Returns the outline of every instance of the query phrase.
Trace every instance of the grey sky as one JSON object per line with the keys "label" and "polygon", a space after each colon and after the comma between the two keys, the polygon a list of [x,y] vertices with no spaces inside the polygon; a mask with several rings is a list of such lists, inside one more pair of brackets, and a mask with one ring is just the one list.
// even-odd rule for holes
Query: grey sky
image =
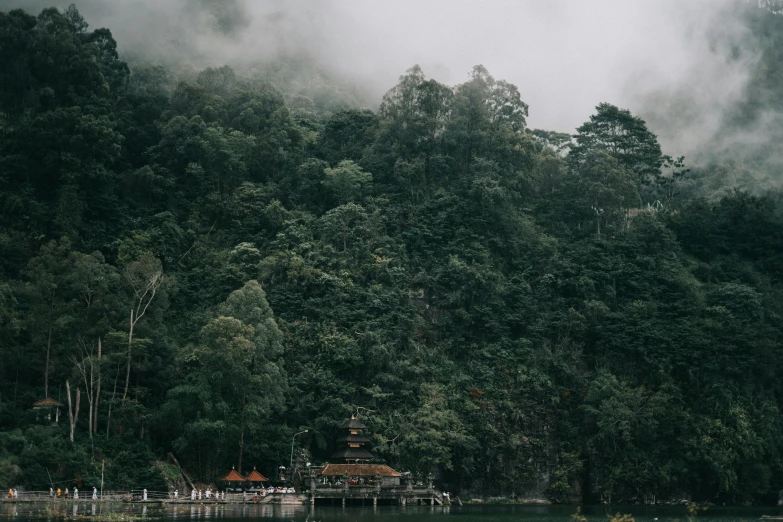
{"label": "grey sky", "polygon": [[[627,108],[646,117],[670,153],[677,154],[699,146],[720,124],[721,109],[742,94],[748,65],[754,60],[752,52],[735,61],[727,60],[725,50],[712,48],[710,34],[727,31],[740,40],[743,29],[726,13],[738,0],[300,0],[73,0],[93,27],[106,25],[113,31],[122,51],[166,62],[187,61],[198,67],[228,63],[235,66],[274,58],[281,50],[306,52],[342,77],[361,85],[375,103],[410,65],[419,63],[428,75],[450,85],[464,81],[473,65],[484,64],[495,77],[517,84],[530,109],[529,126],[570,132],[589,117],[597,103],[605,101]],[[2,7],[22,6],[34,11],[46,4],[66,5],[69,1],[0,0]],[[680,112],[684,115],[675,132],[661,112]],[[672,107],[670,93],[682,94],[683,107]]]}

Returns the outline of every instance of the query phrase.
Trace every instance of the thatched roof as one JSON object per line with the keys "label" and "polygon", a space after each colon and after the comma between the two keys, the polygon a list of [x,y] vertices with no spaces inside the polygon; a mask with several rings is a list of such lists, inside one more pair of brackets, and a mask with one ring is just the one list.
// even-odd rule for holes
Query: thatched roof
{"label": "thatched roof", "polygon": [[252,482],[260,482],[266,481],[270,480],[258,472],[254,469],[251,473],[246,476],[246,480]]}
{"label": "thatched roof", "polygon": [[367,460],[375,459],[375,456],[367,450],[361,447],[357,448],[353,447],[348,447],[340,449],[331,455],[331,459],[336,460],[341,459],[355,460],[353,459]]}
{"label": "thatched roof", "polygon": [[366,426],[360,421],[353,416],[352,415],[351,419],[345,421],[340,427],[344,429],[348,428],[349,429],[366,429]]}
{"label": "thatched roof", "polygon": [[64,405],[55,400],[50,397],[46,397],[45,399],[35,402],[33,405],[34,408],[56,407],[58,408]]}
{"label": "thatched roof", "polygon": [[236,471],[237,470],[232,469],[232,470],[219,480],[229,482],[241,482],[247,480],[243,476]]}
{"label": "thatched roof", "polygon": [[349,476],[374,477],[374,476],[389,477],[399,477],[402,475],[387,465],[373,464],[328,464],[318,473],[320,476],[341,477],[346,475]]}
{"label": "thatched roof", "polygon": [[338,443],[344,442],[347,443],[366,443],[370,441],[370,439],[361,435],[355,435],[349,433],[349,434],[339,437],[337,440]]}

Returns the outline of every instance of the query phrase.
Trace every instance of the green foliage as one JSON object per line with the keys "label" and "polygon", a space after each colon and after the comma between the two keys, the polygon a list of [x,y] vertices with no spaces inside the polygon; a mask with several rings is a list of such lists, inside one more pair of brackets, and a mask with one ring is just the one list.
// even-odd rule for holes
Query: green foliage
{"label": "green foliage", "polygon": [[[196,481],[212,481],[233,465],[270,474],[289,458],[292,435],[315,463],[329,460],[340,423],[357,410],[372,432],[370,450],[391,465],[422,477],[432,473],[446,489],[488,495],[535,492],[562,501],[605,499],[633,501],[648,495],[720,502],[764,502],[783,480],[780,370],[783,197],[725,190],[722,180],[753,180],[754,169],[740,162],[696,168],[687,176],[683,160],[666,157],[643,119],[605,103],[574,135],[526,128],[528,109],[517,88],[477,65],[464,83],[452,87],[436,82],[414,65],[385,96],[377,112],[356,108],[356,97],[302,60],[245,72],[221,66],[185,75],[159,65],[121,63],[108,30],[90,31],[75,8],[32,16],[19,11],[0,13],[0,400],[0,480],[43,489],[49,483],[93,485],[105,461],[107,488],[165,488],[172,470],[159,463],[172,451]],[[81,411],[71,445],[63,410],[58,425],[32,404],[46,396],[64,402],[65,380],[81,388]],[[129,309],[144,313],[129,339]],[[76,363],[92,361],[93,380],[86,380]],[[95,430],[88,430],[91,403]]]}
{"label": "green foliage", "polygon": [[329,168],[325,169],[325,179],[323,183],[324,187],[328,190],[339,203],[345,203],[361,199],[362,194],[365,190],[368,183],[372,181],[372,174],[363,171],[353,160],[343,160],[334,168]]}
{"label": "green foliage", "polygon": [[597,113],[591,116],[590,121],[577,128],[576,143],[569,151],[569,158],[574,169],[582,164],[591,152],[598,150],[604,151],[616,159],[621,166],[633,173],[638,184],[647,183],[659,173],[664,160],[656,136],[648,130],[644,121],[628,111],[607,103],[601,103],[596,108]]}

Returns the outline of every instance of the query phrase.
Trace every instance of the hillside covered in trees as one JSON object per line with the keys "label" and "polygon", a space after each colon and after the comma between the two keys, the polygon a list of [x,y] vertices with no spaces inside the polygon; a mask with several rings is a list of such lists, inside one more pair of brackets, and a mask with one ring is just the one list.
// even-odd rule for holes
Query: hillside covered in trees
{"label": "hillside covered in trees", "polygon": [[[527,107],[517,88],[477,65],[465,83],[447,87],[412,66],[388,92],[377,110],[362,109],[323,76],[315,89],[290,93],[264,76],[220,67],[182,75],[158,65],[122,62],[109,29],[94,29],[74,9],[0,14],[0,484],[46,489],[50,482],[93,486],[105,461],[106,488],[165,487],[157,462],[172,452],[197,481],[211,481],[233,466],[274,476],[279,465],[288,463],[292,434],[313,463],[329,458],[339,423],[356,411],[374,434],[369,448],[395,468],[435,477],[447,489],[479,495],[537,495],[562,501],[607,498],[630,501],[649,495],[730,503],[775,501],[782,486],[783,201],[776,191],[716,190],[715,183],[748,166],[729,161],[688,171],[682,159],[667,157],[641,117],[602,102],[572,135],[527,128]],[[764,68],[783,67],[783,19],[749,6],[749,18],[767,28]],[[753,111],[776,104],[780,83],[760,74]],[[56,427],[33,404],[47,396],[65,405]]]}

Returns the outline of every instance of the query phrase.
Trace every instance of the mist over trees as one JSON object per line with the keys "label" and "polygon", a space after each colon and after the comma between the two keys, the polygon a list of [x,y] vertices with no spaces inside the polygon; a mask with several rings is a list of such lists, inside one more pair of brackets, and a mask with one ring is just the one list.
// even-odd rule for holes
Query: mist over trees
{"label": "mist over trees", "polygon": [[[529,108],[518,88],[478,64],[459,85],[443,85],[414,65],[390,88],[374,112],[302,60],[244,72],[224,65],[185,74],[171,66],[121,60],[109,29],[92,29],[76,9],[46,9],[34,15],[16,9],[0,15],[0,482],[45,490],[50,482],[92,486],[105,466],[107,489],[167,487],[158,465],[170,451],[197,481],[211,482],[232,466],[270,474],[287,461],[294,432],[311,462],[325,461],[333,450],[338,424],[358,410],[372,435],[371,450],[395,468],[434,477],[446,489],[474,494],[540,496],[557,500],[641,500],[646,495],[732,503],[776,501],[783,484],[781,413],[783,226],[781,193],[754,185],[752,190],[724,190],[731,179],[772,177],[770,155],[690,166],[680,157],[669,157],[643,118],[610,102],[600,103],[572,135],[528,127]],[[777,107],[783,18],[749,5],[744,17],[765,31],[764,64],[769,72],[752,83],[759,95],[733,118],[733,126]],[[46,396],[65,404],[58,427],[31,405]]]}

